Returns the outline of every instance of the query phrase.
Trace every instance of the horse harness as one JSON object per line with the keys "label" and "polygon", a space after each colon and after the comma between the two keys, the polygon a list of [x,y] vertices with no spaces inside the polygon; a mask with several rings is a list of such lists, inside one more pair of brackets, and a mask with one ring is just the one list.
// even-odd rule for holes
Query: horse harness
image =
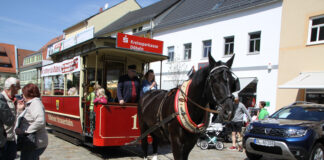
{"label": "horse harness", "polygon": [[[188,97],[188,90],[192,80],[189,80],[184,82],[181,86],[166,93],[159,106],[157,114],[158,119],[156,124],[147,130],[139,137],[133,141],[124,145],[129,145],[134,144],[141,140],[157,129],[161,127],[175,118],[177,118],[181,126],[188,131],[192,133],[198,133],[203,132],[206,128],[206,124],[208,124],[209,116],[208,112],[215,113],[219,113],[219,110],[213,110],[209,108],[206,108],[198,104]],[[206,111],[206,115],[204,119],[204,123],[198,125],[194,123],[191,119],[187,109],[187,102],[189,101],[195,106],[205,111]],[[174,105],[175,112],[163,119],[162,112],[163,106],[167,98],[173,94],[176,91],[175,103],[175,107]],[[207,82],[210,86],[213,99],[217,105],[221,105],[225,100],[229,98],[234,98],[228,94],[223,100],[218,101],[212,88],[211,77],[212,73],[220,69],[225,70],[225,69],[230,70],[226,65],[222,65],[213,68],[209,73],[207,78]],[[234,90],[236,91],[240,88],[238,79],[236,77],[235,82]],[[162,130],[161,133],[162,135],[166,135]],[[229,86],[227,82],[227,88],[229,91]],[[177,107],[179,103],[181,107]],[[185,88],[186,92],[184,90]]]}
{"label": "horse harness", "polygon": [[[214,92],[212,85],[211,79],[212,75],[212,73],[216,72],[218,73],[223,71],[223,78],[228,81],[228,78],[225,73],[228,71],[235,77],[235,82],[233,87],[232,85],[232,92],[234,92],[240,90],[240,85],[239,80],[235,74],[231,71],[230,70],[228,66],[224,65],[220,65],[220,66],[215,67],[210,71],[205,85],[209,84],[208,85],[210,86],[211,90],[212,97],[216,105],[220,106],[228,99],[232,99],[233,97],[231,93],[229,92],[228,92],[226,97],[220,100],[217,100],[216,95]],[[228,91],[230,91],[231,90],[229,85],[228,82],[226,86]]]}
{"label": "horse harness", "polygon": [[[135,144],[140,140],[141,140],[145,137],[149,135],[149,134],[153,132],[157,129],[161,127],[165,124],[169,122],[174,119],[177,115],[179,113],[173,113],[167,117],[168,118],[163,119],[162,114],[162,109],[165,102],[168,97],[172,95],[177,89],[173,89],[166,93],[161,102],[158,109],[157,115],[158,119],[157,118],[157,123],[147,130],[139,137],[133,141],[129,143],[124,144],[126,145],[130,145]],[[165,134],[162,130],[161,133],[162,135],[166,135]]]}

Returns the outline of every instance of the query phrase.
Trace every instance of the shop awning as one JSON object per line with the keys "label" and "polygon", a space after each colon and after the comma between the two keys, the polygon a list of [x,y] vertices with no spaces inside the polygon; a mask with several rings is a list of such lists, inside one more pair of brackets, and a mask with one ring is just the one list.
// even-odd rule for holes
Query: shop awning
{"label": "shop awning", "polygon": [[240,90],[233,93],[234,94],[236,94],[240,92],[245,88],[252,82],[257,79],[254,77],[248,77],[246,78],[239,78],[240,84]]}
{"label": "shop awning", "polygon": [[324,72],[306,72],[302,73],[295,78],[289,81],[284,84],[279,86],[279,88],[284,89],[324,89]]}

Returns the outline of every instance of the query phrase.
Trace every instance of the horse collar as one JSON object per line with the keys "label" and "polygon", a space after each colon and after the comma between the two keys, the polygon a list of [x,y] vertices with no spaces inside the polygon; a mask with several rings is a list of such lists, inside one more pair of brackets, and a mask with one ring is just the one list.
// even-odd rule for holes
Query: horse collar
{"label": "horse collar", "polygon": [[[177,119],[181,126],[188,131],[192,133],[198,133],[206,129],[206,120],[202,123],[197,125],[191,118],[188,111],[187,101],[188,101],[187,97],[190,85],[192,81],[193,80],[187,80],[189,81],[185,81],[177,91],[174,102],[174,109],[177,114]],[[209,114],[210,113],[206,112],[207,116],[205,116],[205,119],[208,119],[209,122]],[[185,92],[186,95],[182,94],[182,93],[180,90],[180,89]]]}

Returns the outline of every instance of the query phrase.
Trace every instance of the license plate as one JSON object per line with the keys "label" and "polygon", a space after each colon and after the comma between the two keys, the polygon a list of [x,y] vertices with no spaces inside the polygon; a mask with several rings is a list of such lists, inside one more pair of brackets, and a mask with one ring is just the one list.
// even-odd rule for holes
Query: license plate
{"label": "license plate", "polygon": [[260,139],[254,139],[254,143],[258,145],[270,147],[273,147],[274,145],[274,141],[270,140]]}

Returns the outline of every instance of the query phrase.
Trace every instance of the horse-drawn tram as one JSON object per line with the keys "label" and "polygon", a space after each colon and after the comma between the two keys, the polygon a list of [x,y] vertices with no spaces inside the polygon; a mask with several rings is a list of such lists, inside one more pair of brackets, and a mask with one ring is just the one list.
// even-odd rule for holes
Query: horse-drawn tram
{"label": "horse-drawn tram", "polygon": [[[88,40],[66,49],[54,48],[60,50],[50,56],[54,63],[42,67],[42,85],[41,89],[42,95],[42,101],[45,107],[46,116],[46,120],[49,125],[59,137],[66,139],[78,144],[82,143],[92,146],[121,146],[129,143],[140,136],[137,113],[137,103],[127,103],[121,105],[115,101],[117,93],[117,85],[119,77],[126,73],[128,65],[136,65],[136,71],[138,75],[143,75],[143,73],[149,69],[149,63],[156,62],[165,60],[167,57],[162,55],[163,42],[146,38],[139,37],[118,33],[117,38],[109,37],[96,37]],[[93,90],[92,84],[99,85],[111,94],[109,102],[105,105],[99,104],[95,104],[93,108],[94,117],[91,121],[90,110],[90,104],[86,100],[86,93]]]}

